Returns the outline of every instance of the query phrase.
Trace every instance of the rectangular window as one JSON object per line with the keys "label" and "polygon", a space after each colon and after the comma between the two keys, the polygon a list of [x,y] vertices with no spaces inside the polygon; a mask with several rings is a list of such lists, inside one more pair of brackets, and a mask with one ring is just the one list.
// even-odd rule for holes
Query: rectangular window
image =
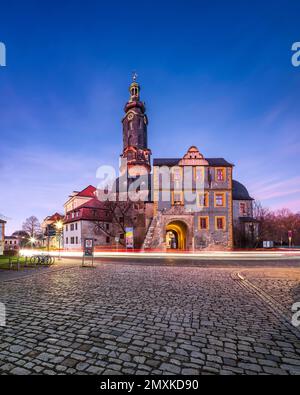
{"label": "rectangular window", "polygon": [[243,216],[247,215],[247,210],[246,203],[242,202],[241,204],[240,202],[240,215]]}
{"label": "rectangular window", "polygon": [[106,243],[109,244],[110,242],[110,237],[107,236],[106,239]]}
{"label": "rectangular window", "polygon": [[109,225],[110,224],[106,223],[106,230],[109,230]]}
{"label": "rectangular window", "polygon": [[76,244],[78,244],[78,237],[76,235]]}
{"label": "rectangular window", "polygon": [[70,226],[70,230],[73,231],[74,231],[74,224],[71,224]]}
{"label": "rectangular window", "polygon": [[204,168],[202,167],[195,167],[194,174],[195,181],[196,181],[200,182],[199,181],[203,182],[204,180]]}
{"label": "rectangular window", "polygon": [[179,183],[182,179],[182,168],[178,167],[176,167],[172,169],[173,181],[179,181]]}
{"label": "rectangular window", "polygon": [[79,229],[78,228],[78,224],[76,222],[75,224],[75,230]]}
{"label": "rectangular window", "polygon": [[225,217],[215,217],[215,229],[218,230],[226,230],[226,226]]}
{"label": "rectangular window", "polygon": [[71,244],[74,244],[74,237],[71,237]]}
{"label": "rectangular window", "polygon": [[216,193],[215,191],[215,207],[226,207],[226,196],[224,192]]}
{"label": "rectangular window", "polygon": [[205,192],[203,193],[199,193],[198,196],[198,207],[207,207],[205,208],[209,207],[209,192]]}
{"label": "rectangular window", "polygon": [[209,228],[209,217],[199,217],[199,229],[202,230],[208,230]]}
{"label": "rectangular window", "polygon": [[183,205],[184,203],[183,196],[183,192],[181,191],[172,191],[172,205]]}
{"label": "rectangular window", "polygon": [[227,181],[226,180],[226,173],[224,168],[217,168],[215,171],[215,177],[216,181],[221,182]]}
{"label": "rectangular window", "polygon": [[66,237],[66,244],[68,244],[68,237]]}
{"label": "rectangular window", "polygon": [[66,225],[66,231],[68,231],[68,225]]}

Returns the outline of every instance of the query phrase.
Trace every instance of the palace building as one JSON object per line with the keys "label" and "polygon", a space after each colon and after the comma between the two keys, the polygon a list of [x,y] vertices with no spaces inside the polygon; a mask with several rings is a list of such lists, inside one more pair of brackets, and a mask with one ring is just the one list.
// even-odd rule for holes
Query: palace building
{"label": "palace building", "polygon": [[[123,240],[126,247],[126,230],[129,226],[133,233],[134,245],[136,249],[164,251],[170,249],[193,251],[208,249],[230,249],[236,246],[240,247],[253,244],[257,233],[258,222],[253,218],[253,201],[245,186],[233,179],[234,165],[223,158],[207,158],[193,145],[179,158],[156,158],[151,160],[152,153],[148,145],[148,121],[145,105],[140,98],[140,87],[135,78],[129,89],[130,97],[125,106],[125,114],[122,120],[123,128],[123,145],[121,175],[115,182],[113,190],[109,191],[110,196],[115,195],[123,203],[97,201],[97,190],[91,186],[79,193],[75,192],[65,204],[65,246],[82,246],[84,237],[90,237],[93,232],[93,223],[97,223],[97,233],[95,229],[95,242],[100,247],[114,246],[117,240]],[[120,197],[124,191],[124,183],[126,192],[133,185],[137,184],[136,191],[144,198],[127,203]]]}

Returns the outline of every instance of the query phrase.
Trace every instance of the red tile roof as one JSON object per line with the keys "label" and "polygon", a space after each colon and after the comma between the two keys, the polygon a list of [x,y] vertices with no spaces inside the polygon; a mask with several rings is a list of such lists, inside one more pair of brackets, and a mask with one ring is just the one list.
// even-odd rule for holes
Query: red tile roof
{"label": "red tile roof", "polygon": [[47,220],[52,221],[58,221],[63,219],[65,217],[62,214],[56,213],[54,214],[53,215],[48,217]]}
{"label": "red tile roof", "polygon": [[[99,221],[112,222],[111,215],[108,211],[104,202],[100,202],[97,198],[94,198],[84,203],[75,209],[68,212],[65,218],[64,223],[69,223],[78,221],[83,220],[95,221]],[[72,213],[76,214],[72,217]]]}
{"label": "red tile roof", "polygon": [[96,188],[94,186],[90,185],[84,189],[78,193],[77,192],[77,196],[87,197],[91,197],[94,198],[95,196]]}

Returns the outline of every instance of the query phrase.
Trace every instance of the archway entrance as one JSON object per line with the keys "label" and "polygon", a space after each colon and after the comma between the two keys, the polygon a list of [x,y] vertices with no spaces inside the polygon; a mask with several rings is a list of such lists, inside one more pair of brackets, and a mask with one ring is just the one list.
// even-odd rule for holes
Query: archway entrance
{"label": "archway entrance", "polygon": [[173,249],[182,250],[186,249],[187,227],[185,223],[180,221],[173,221],[168,224],[166,228],[166,243],[167,249]]}

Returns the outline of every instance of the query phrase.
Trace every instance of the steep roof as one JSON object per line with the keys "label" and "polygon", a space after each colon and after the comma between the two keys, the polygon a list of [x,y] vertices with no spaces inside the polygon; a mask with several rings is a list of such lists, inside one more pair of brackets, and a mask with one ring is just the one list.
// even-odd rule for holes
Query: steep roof
{"label": "steep roof", "polygon": [[56,221],[62,219],[64,216],[63,215],[56,212],[56,213],[51,216],[47,217],[46,220],[51,221]]}
{"label": "steep roof", "polygon": [[84,189],[76,194],[78,195],[76,196],[86,197],[90,197],[94,198],[95,196],[96,188],[94,186],[90,185]]}
{"label": "steep roof", "polygon": [[253,200],[255,199],[251,198],[247,189],[244,185],[239,182],[235,180],[233,180],[233,200]]}
{"label": "steep roof", "polygon": [[71,211],[75,211],[78,210],[82,208],[101,209],[105,209],[105,205],[104,202],[99,201],[99,199],[95,197],[94,198],[88,201],[77,207],[73,210]]}
{"label": "steep roof", "polygon": [[[171,167],[173,166],[177,166],[182,159],[183,158],[157,158],[153,160],[153,166],[167,166]],[[218,166],[225,167],[233,167],[234,165],[230,163],[223,158],[205,158],[209,165],[209,166],[218,167]]]}

